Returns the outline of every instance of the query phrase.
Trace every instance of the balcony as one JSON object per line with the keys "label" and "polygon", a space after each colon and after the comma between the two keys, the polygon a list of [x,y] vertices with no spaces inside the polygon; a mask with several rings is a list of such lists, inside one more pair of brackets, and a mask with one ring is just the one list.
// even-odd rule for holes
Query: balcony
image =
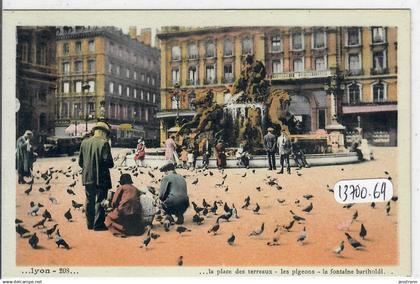
{"label": "balcony", "polygon": [[322,78],[329,77],[333,75],[333,72],[330,70],[311,70],[313,71],[292,72],[288,72],[273,74],[271,80],[296,80],[303,79]]}
{"label": "balcony", "polygon": [[217,84],[217,79],[205,79],[204,82],[205,85],[208,85]]}
{"label": "balcony", "polygon": [[190,86],[194,86],[198,85],[198,80],[190,79],[186,81],[186,85]]}
{"label": "balcony", "polygon": [[389,72],[388,68],[371,68],[370,73],[372,75],[379,75],[388,74]]}
{"label": "balcony", "polygon": [[349,76],[358,76],[363,75],[363,70],[361,69],[354,69],[352,70],[345,70],[349,73],[346,74]]}
{"label": "balcony", "polygon": [[[177,116],[177,110],[175,109],[162,109],[162,110],[156,113],[156,118],[176,118]],[[179,116],[182,117],[192,117],[195,115],[195,111],[191,109],[179,109]]]}

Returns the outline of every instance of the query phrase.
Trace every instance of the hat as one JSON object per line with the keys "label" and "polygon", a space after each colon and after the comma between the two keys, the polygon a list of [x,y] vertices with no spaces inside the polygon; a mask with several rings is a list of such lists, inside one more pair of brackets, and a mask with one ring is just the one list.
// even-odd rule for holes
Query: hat
{"label": "hat", "polygon": [[268,127],[267,131],[270,132],[274,130],[272,127]]}
{"label": "hat", "polygon": [[110,128],[108,124],[104,122],[100,121],[91,129],[94,131],[97,129],[99,129],[103,130],[108,133],[110,133]]}
{"label": "hat", "polygon": [[167,163],[160,168],[161,173],[162,172],[165,172],[173,170],[175,170],[175,166],[171,161],[167,161]]}
{"label": "hat", "polygon": [[30,135],[33,136],[33,132],[29,130],[26,130],[24,134],[26,136]]}
{"label": "hat", "polygon": [[119,184],[120,183],[122,185],[129,184],[133,184],[133,182],[130,174],[126,173],[125,173],[120,176]]}

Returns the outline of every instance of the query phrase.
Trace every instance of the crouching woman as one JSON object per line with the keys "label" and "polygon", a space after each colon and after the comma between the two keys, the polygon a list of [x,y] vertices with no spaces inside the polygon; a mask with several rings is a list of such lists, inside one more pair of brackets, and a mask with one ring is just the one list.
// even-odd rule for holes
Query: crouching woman
{"label": "crouching woman", "polygon": [[144,225],[142,213],[142,208],[139,197],[141,193],[133,184],[130,174],[122,174],[120,178],[120,185],[117,189],[112,199],[111,205],[112,211],[106,216],[105,223],[109,231],[110,231],[116,236],[123,237],[133,235],[140,235],[144,233]]}

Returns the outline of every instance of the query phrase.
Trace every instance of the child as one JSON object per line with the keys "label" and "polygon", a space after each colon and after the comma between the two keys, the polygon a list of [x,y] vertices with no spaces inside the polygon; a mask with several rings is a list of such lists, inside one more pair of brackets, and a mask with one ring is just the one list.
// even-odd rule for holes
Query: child
{"label": "child", "polygon": [[183,145],[180,157],[180,159],[182,162],[182,167],[185,168],[187,167],[188,155],[187,149],[185,145],[184,147]]}
{"label": "child", "polygon": [[194,158],[193,149],[188,149],[188,153],[187,157],[188,155],[187,161],[188,159],[188,169],[193,169],[195,168],[194,163]]}

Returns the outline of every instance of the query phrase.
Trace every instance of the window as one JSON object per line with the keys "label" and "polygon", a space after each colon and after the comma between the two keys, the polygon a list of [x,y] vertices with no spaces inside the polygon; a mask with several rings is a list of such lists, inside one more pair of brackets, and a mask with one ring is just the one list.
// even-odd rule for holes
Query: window
{"label": "window", "polygon": [[75,44],[75,50],[77,54],[80,54],[82,51],[82,43],[79,41],[78,40]]}
{"label": "window", "polygon": [[76,93],[81,93],[82,91],[82,82],[80,81],[76,81],[75,84],[75,89]]}
{"label": "window", "polygon": [[68,62],[64,62],[63,64],[62,62],[62,68],[63,74],[68,75],[70,71],[70,64]]}
{"label": "window", "polygon": [[375,72],[383,72],[386,67],[386,55],[385,57],[386,52],[385,49],[384,51],[376,52],[373,53],[373,68]]}
{"label": "window", "polygon": [[130,88],[128,85],[126,88],[126,96],[130,96]]}
{"label": "window", "polygon": [[228,39],[225,39],[224,44],[224,56],[233,56],[233,44],[232,40]]}
{"label": "window", "polygon": [[300,32],[293,32],[292,35],[292,50],[302,50],[303,48],[303,34],[300,30]]}
{"label": "window", "polygon": [[175,96],[172,96],[171,101],[171,108],[173,109],[177,109],[178,107],[178,101],[177,101]]}
{"label": "window", "polygon": [[121,95],[122,95],[122,86],[120,83],[118,86],[118,94]]}
{"label": "window", "polygon": [[278,74],[283,72],[283,65],[281,60],[276,60],[272,62],[272,73],[274,74]]}
{"label": "window", "polygon": [[359,28],[349,28],[347,31],[347,45],[350,46],[360,45],[360,32]]}
{"label": "window", "polygon": [[127,68],[126,71],[126,77],[129,78],[130,78],[130,69]]}
{"label": "window", "polygon": [[181,55],[181,51],[179,46],[173,46],[172,49],[172,59],[173,61],[177,61],[180,60]]}
{"label": "window", "polygon": [[147,107],[145,110],[145,120],[148,121],[149,119],[149,110]]}
{"label": "window", "polygon": [[39,45],[41,46],[37,46],[36,51],[36,63],[39,65],[46,65],[47,51],[47,47],[44,45]]}
{"label": "window", "polygon": [[141,92],[141,100],[144,100],[144,93],[142,89]]}
{"label": "window", "polygon": [[150,94],[151,93],[147,92],[147,101],[150,101]]}
{"label": "window", "polygon": [[304,69],[303,58],[297,58],[293,60],[293,68],[294,72],[300,72],[304,71]]}
{"label": "window", "polygon": [[68,82],[64,82],[63,85],[63,93],[69,93],[70,91],[70,83]]}
{"label": "window", "polygon": [[321,49],[326,47],[326,33],[323,31],[315,31],[313,34],[313,48],[316,49]]}
{"label": "window", "polygon": [[94,114],[95,110],[95,103],[93,102],[88,102],[87,105],[87,114],[92,115]]}
{"label": "window", "polygon": [[385,42],[385,32],[383,27],[373,27],[372,30],[372,43],[381,43]]}
{"label": "window", "polygon": [[206,57],[209,58],[215,57],[215,43],[212,41],[208,41],[206,44]]}
{"label": "window", "polygon": [[110,63],[108,65],[108,73],[111,74],[113,73],[113,65],[114,64]]}
{"label": "window", "polygon": [[197,59],[198,57],[198,49],[196,44],[194,43],[190,43],[188,46],[188,58],[191,59]]}
{"label": "window", "polygon": [[111,82],[109,84],[109,91],[112,95],[114,92],[114,84],[115,83]]}
{"label": "window", "polygon": [[69,116],[69,104],[70,103],[66,102],[64,104],[63,102],[62,109],[62,117],[64,118],[68,118]]}
{"label": "window", "polygon": [[151,77],[147,76],[147,84],[150,84],[150,78]]}
{"label": "window", "polygon": [[360,54],[349,54],[349,63],[348,61],[349,66],[349,70],[354,72],[355,70],[356,72],[360,71],[361,67]]}
{"label": "window", "polygon": [[358,84],[354,83],[348,87],[348,94],[349,104],[356,104],[360,103],[360,87]]}
{"label": "window", "polygon": [[179,69],[173,69],[172,72],[172,84],[176,84],[179,83],[180,77],[179,78],[180,72],[179,74]]}
{"label": "window", "polygon": [[282,43],[281,36],[273,36],[271,42],[271,52],[281,52],[283,49]]}
{"label": "window", "polygon": [[381,102],[386,101],[386,88],[384,84],[382,83],[377,83],[372,86],[373,91],[373,101],[376,102]]}
{"label": "window", "polygon": [[322,70],[326,70],[326,62],[325,57],[318,57],[316,58],[315,59],[315,70],[319,70],[318,71]]}
{"label": "window", "polygon": [[207,66],[206,67],[206,83],[209,84],[215,83],[215,69],[213,65],[209,65]]}
{"label": "window", "polygon": [[134,71],[133,76],[134,80],[137,80],[137,71]]}
{"label": "window", "polygon": [[76,61],[74,67],[75,65],[75,73],[79,74],[82,73],[82,61]]}
{"label": "window", "polygon": [[28,45],[29,44],[26,43],[22,44],[21,49],[21,60],[24,62],[28,62]]}
{"label": "window", "polygon": [[145,79],[145,74],[142,73],[141,76],[141,81],[143,81],[144,83]]}
{"label": "window", "polygon": [[95,71],[95,64],[96,66],[95,62],[96,64],[95,60],[88,60],[88,73],[94,73]]}
{"label": "window", "polygon": [[134,98],[137,98],[137,89],[134,89],[133,92]]}
{"label": "window", "polygon": [[94,52],[95,50],[95,44],[94,40],[89,40],[88,44],[88,48],[89,52]]}
{"label": "window", "polygon": [[63,53],[64,55],[68,55],[69,53],[69,44],[68,43],[64,43],[63,46]]}
{"label": "window", "polygon": [[153,94],[153,103],[156,103],[156,94]]}
{"label": "window", "polygon": [[224,72],[223,74],[225,82],[229,82],[227,83],[233,82],[233,64],[225,64],[224,67]]}
{"label": "window", "polygon": [[325,121],[326,111],[324,110],[318,110],[318,125],[319,129],[325,129],[325,123],[326,119]]}
{"label": "window", "polygon": [[118,66],[117,65],[116,70],[117,75],[120,75],[120,66]]}
{"label": "window", "polygon": [[197,83],[197,70],[196,66],[191,66],[189,67],[188,76],[188,81],[189,85],[196,85]]}
{"label": "window", "polygon": [[242,54],[244,55],[248,54],[252,54],[252,48],[253,42],[252,44],[252,39],[247,37],[242,40]]}
{"label": "window", "polygon": [[152,84],[154,87],[155,83],[155,79],[156,78],[152,77]]}
{"label": "window", "polygon": [[95,81],[91,80],[89,82],[88,80],[89,90],[88,90],[91,94],[91,92],[95,92]]}
{"label": "window", "polygon": [[81,104],[82,103],[75,103],[74,106],[74,112],[73,114],[75,118],[80,118],[82,113]]}

